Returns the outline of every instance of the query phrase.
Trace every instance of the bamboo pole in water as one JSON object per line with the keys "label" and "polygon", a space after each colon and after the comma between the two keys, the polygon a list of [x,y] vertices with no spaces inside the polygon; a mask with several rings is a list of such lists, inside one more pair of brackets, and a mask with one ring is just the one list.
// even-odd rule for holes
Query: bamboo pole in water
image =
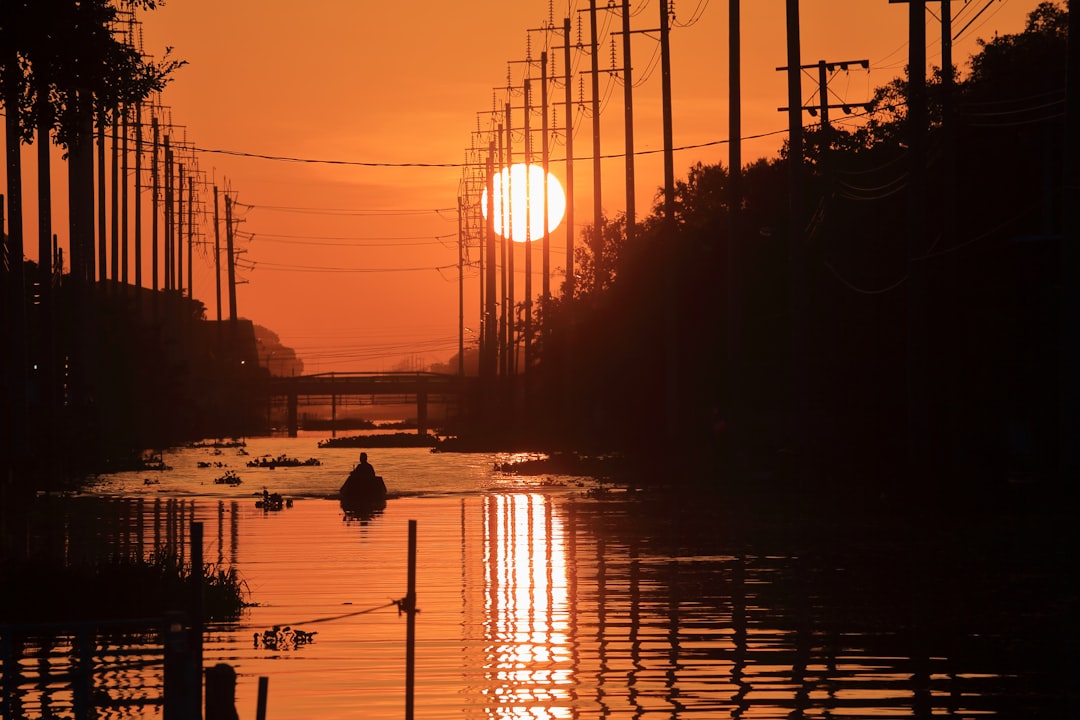
{"label": "bamboo pole in water", "polygon": [[256,716],[256,720],[266,720],[267,706],[268,682],[268,677],[264,676],[260,676],[258,680],[258,690]]}
{"label": "bamboo pole in water", "polygon": [[416,579],[417,520],[410,520],[408,528],[408,566],[407,593],[405,601],[405,607],[407,615],[406,683],[405,720],[413,720],[414,714],[415,654]]}

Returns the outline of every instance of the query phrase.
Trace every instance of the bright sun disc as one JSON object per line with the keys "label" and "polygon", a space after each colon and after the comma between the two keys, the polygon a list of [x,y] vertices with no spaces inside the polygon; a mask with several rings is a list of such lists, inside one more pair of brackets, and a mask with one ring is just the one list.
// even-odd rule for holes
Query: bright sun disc
{"label": "bright sun disc", "polygon": [[[493,210],[493,221],[496,232],[503,237],[508,237],[517,242],[540,239],[544,234],[544,171],[542,166],[530,164],[527,175],[525,163],[520,163],[503,169],[493,176],[494,195]],[[555,229],[563,218],[566,200],[562,186],[555,176],[547,173],[548,232]],[[482,193],[481,206],[484,219],[488,217],[488,188]],[[528,234],[526,225],[528,217]]]}

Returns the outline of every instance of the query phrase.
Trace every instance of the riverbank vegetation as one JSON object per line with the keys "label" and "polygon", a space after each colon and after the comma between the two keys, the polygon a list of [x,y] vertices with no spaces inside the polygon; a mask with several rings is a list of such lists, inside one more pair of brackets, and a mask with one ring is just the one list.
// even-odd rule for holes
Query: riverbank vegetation
{"label": "riverbank vegetation", "polygon": [[[195,570],[176,553],[162,549],[145,558],[118,556],[65,563],[38,558],[0,561],[0,585],[6,589],[0,596],[0,624],[46,622],[76,622],[163,617],[168,611],[186,611],[191,604]],[[203,605],[206,620],[224,621],[237,619],[246,605],[249,591],[235,569],[206,564],[202,569]]]}

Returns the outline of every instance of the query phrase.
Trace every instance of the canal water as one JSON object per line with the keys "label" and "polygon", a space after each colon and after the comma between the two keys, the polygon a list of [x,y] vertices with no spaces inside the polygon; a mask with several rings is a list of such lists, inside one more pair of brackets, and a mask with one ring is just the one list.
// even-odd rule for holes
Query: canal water
{"label": "canal water", "polygon": [[[749,510],[715,499],[647,497],[577,476],[512,476],[497,469],[513,455],[432,453],[425,449],[369,449],[370,459],[391,493],[385,510],[361,519],[344,513],[333,497],[360,451],[318,448],[316,437],[248,439],[242,448],[193,447],[164,452],[166,469],[113,474],[69,502],[77,513],[127,520],[100,526],[120,547],[150,549],[175,530],[168,517],[203,522],[205,560],[238,571],[253,603],[236,622],[210,625],[204,640],[204,664],[229,663],[238,673],[236,704],[241,718],[255,718],[259,678],[267,678],[268,719],[403,718],[405,706],[406,619],[394,604],[406,594],[408,522],[417,524],[417,590],[415,712],[416,718],[516,718],[1067,717],[1076,711],[1075,599],[1064,531],[1035,522],[879,522],[859,517],[827,525]],[[98,695],[137,694],[155,684],[130,675],[160,672],[156,667],[112,673]],[[102,710],[100,717],[156,717],[162,709],[154,704]],[[319,461],[299,467],[248,467],[252,459],[281,456]],[[256,507],[264,489],[292,501],[279,511]],[[237,473],[239,484],[215,483],[228,469]],[[23,699],[28,718],[34,715],[34,688]],[[62,692],[50,712],[65,717]]]}

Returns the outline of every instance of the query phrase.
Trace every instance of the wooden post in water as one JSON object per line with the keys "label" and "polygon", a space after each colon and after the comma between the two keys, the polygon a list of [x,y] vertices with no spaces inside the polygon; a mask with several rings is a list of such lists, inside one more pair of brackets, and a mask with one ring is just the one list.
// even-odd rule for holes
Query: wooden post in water
{"label": "wooden post in water", "polygon": [[262,675],[258,680],[258,690],[256,714],[256,720],[266,720],[267,706],[268,682],[268,677]]}
{"label": "wooden post in water", "polygon": [[414,720],[415,653],[416,580],[417,520],[410,520],[408,529],[408,561],[407,594],[405,600],[405,609],[407,616],[406,678],[406,691],[405,720]]}
{"label": "wooden post in water", "polygon": [[191,591],[189,629],[189,655],[187,662],[189,708],[193,711],[192,717],[197,717],[203,702],[202,676],[203,654],[202,650],[204,577],[203,570],[203,544],[204,530],[203,523],[192,521],[190,530],[191,552]]}

